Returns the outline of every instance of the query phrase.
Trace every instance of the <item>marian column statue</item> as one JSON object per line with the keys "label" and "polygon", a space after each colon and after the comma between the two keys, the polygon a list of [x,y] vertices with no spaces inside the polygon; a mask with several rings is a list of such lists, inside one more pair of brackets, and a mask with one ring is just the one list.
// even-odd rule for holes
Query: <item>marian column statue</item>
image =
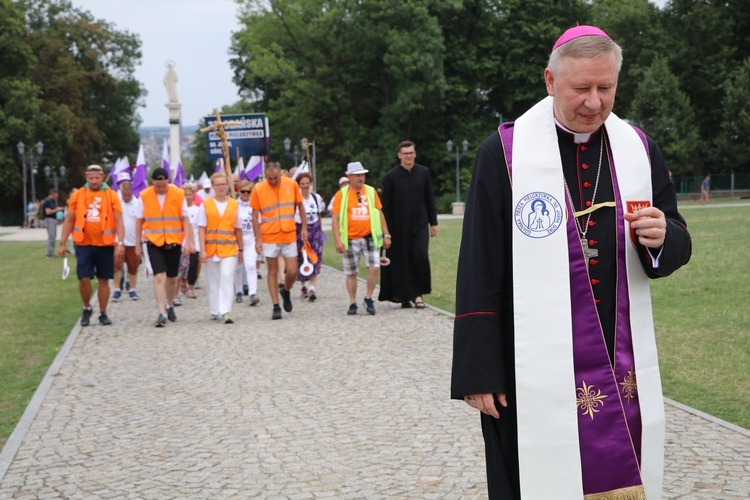
{"label": "marian column statue", "polygon": [[169,111],[170,137],[170,167],[173,180],[174,178],[180,157],[181,147],[181,104],[178,99],[176,87],[178,80],[178,76],[175,70],[176,65],[174,61],[167,61],[165,65],[167,69],[164,76],[163,81],[168,97],[168,101],[165,105]]}
{"label": "marian column statue", "polygon": [[168,99],[170,103],[175,103],[179,102],[177,97],[176,84],[179,80],[176,71],[174,70],[175,64],[171,61],[166,63],[167,68],[168,68],[164,76],[163,81],[168,95]]}

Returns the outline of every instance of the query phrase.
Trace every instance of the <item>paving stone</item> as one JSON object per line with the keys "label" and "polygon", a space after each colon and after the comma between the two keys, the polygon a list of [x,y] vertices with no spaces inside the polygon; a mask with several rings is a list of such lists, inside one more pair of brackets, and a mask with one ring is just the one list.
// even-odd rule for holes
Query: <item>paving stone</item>
{"label": "paving stone", "polygon": [[[0,484],[0,498],[220,498],[378,499],[383,498],[465,499],[486,498],[483,443],[477,415],[463,403],[448,400],[452,343],[452,319],[432,310],[399,309],[401,305],[378,303],[376,316],[346,316],[347,300],[343,275],[326,267],[318,280],[318,302],[300,300],[298,286],[293,289],[294,311],[273,322],[264,280],[260,281],[262,304],[255,308],[234,306],[232,326],[209,321],[205,290],[198,290],[198,300],[184,300],[177,321],[160,330],[153,327],[155,312],[151,279],[141,276],[138,302],[124,301],[112,304],[108,311],[114,324],[106,329],[96,325],[81,330]],[[670,404],[667,408],[665,498],[750,498],[750,436]],[[360,284],[358,303],[362,301],[364,284]]]}

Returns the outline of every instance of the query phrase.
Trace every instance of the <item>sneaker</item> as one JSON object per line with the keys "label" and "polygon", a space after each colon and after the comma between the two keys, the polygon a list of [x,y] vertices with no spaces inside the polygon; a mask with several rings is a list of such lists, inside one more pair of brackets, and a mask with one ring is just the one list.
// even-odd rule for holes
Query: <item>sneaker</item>
{"label": "sneaker", "polygon": [[112,321],[107,316],[106,312],[102,312],[99,316],[99,323],[105,326],[112,325]]}
{"label": "sneaker", "polygon": [[223,316],[223,320],[224,324],[232,324],[234,323],[231,317],[230,313],[225,313]]}
{"label": "sneaker", "polygon": [[364,304],[367,311],[369,315],[375,315],[375,310],[374,303],[372,299],[365,298],[364,300]]}
{"label": "sneaker", "polygon": [[218,320],[219,316],[220,315],[212,314],[210,316],[210,320],[213,321]]}
{"label": "sneaker", "polygon": [[351,303],[347,312],[348,315],[356,315],[357,313],[358,306],[354,303]]}
{"label": "sneaker", "polygon": [[316,295],[314,290],[311,290],[309,294],[309,301],[311,302],[315,302],[316,300]]}
{"label": "sneaker", "polygon": [[160,328],[162,328],[166,326],[167,322],[167,317],[163,314],[160,313],[155,324],[155,327]]}
{"label": "sneaker", "polygon": [[284,284],[280,284],[279,287],[279,291],[283,300],[283,307],[286,312],[291,312],[293,309],[293,305],[291,301],[290,291],[287,291]]}
{"label": "sneaker", "polygon": [[122,294],[120,289],[116,289],[113,294],[112,299],[113,302],[119,302],[121,298]]}
{"label": "sneaker", "polygon": [[174,322],[177,320],[176,313],[175,315],[174,307],[167,306],[166,308],[167,314],[169,321]]}
{"label": "sneaker", "polygon": [[129,296],[131,300],[136,301],[140,299],[140,298],[138,295],[136,290],[132,289],[129,292]]}
{"label": "sneaker", "polygon": [[178,307],[182,305],[181,301],[178,296],[173,299],[173,306]]}
{"label": "sneaker", "polygon": [[302,298],[308,298],[309,296],[308,290],[306,286],[304,284],[301,288],[301,294]]}
{"label": "sneaker", "polygon": [[83,308],[83,311],[82,316],[80,321],[80,325],[83,327],[89,326],[91,317],[93,312],[93,309],[89,308]]}
{"label": "sneaker", "polygon": [[253,306],[257,305],[260,301],[260,300],[255,294],[251,294],[249,297],[249,305],[251,306]]}
{"label": "sneaker", "polygon": [[278,304],[274,304],[273,308],[272,319],[273,320],[281,319],[282,318],[281,309],[279,305]]}
{"label": "sneaker", "polygon": [[243,301],[243,297],[242,293],[238,293],[240,292],[236,293],[235,300],[236,303],[242,303]]}

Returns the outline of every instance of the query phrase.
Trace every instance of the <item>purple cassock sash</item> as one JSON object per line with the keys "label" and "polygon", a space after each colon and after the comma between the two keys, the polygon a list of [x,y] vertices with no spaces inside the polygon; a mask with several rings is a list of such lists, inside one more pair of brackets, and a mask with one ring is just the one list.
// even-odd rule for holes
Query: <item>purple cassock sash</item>
{"label": "purple cassock sash", "polygon": [[[625,252],[627,241],[622,202],[614,167],[610,167],[612,174],[616,203],[617,264],[615,366],[613,370],[609,358],[578,231],[573,216],[574,208],[567,199],[567,223],[571,308],[572,314],[573,350],[578,416],[578,434],[581,458],[583,489],[586,498],[632,498],[645,498],[640,471],[641,431],[641,419],[635,374],[635,365],[630,324],[629,298]],[[513,126],[508,122],[499,127],[509,171],[512,175]],[[613,158],[609,155],[610,166],[614,165]]]}

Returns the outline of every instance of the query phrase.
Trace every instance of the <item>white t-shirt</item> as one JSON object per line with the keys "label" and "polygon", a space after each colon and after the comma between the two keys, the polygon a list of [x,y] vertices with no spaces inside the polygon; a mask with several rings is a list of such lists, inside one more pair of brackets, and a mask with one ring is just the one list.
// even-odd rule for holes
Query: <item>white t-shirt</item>
{"label": "white t-shirt", "polygon": [[200,211],[200,207],[196,205],[192,205],[187,208],[188,213],[193,231],[195,251],[200,253],[199,227],[198,224],[198,215]]}
{"label": "white t-shirt", "polygon": [[252,219],[253,209],[250,207],[249,202],[246,203],[238,199],[239,206],[238,209],[238,214],[242,221],[243,240],[246,248],[249,244],[255,246],[255,237],[252,225]]}
{"label": "white t-shirt", "polygon": [[[321,213],[324,212],[326,207],[321,196],[315,193],[310,193],[309,197],[306,200],[303,195],[302,202],[305,209],[307,222],[308,225],[317,222]],[[301,219],[298,207],[295,211],[295,221],[297,224],[301,224]]]}
{"label": "white t-shirt", "polygon": [[143,216],[143,204],[139,197],[133,196],[129,202],[125,202],[122,198],[122,193],[118,191],[118,196],[121,202],[122,208],[122,215],[124,230],[124,245],[130,247],[136,246],[137,239],[136,236],[136,219]]}
{"label": "white t-shirt", "polygon": [[[207,227],[207,218],[205,206],[205,202],[199,207],[198,220],[198,227]],[[214,199],[219,214],[222,218],[227,207],[229,199],[223,202],[219,202],[218,200]],[[235,221],[235,228],[239,228],[242,229],[242,220],[240,216],[241,212],[238,207],[236,220]],[[216,262],[221,261],[221,258],[217,255],[212,256],[212,260]]]}

